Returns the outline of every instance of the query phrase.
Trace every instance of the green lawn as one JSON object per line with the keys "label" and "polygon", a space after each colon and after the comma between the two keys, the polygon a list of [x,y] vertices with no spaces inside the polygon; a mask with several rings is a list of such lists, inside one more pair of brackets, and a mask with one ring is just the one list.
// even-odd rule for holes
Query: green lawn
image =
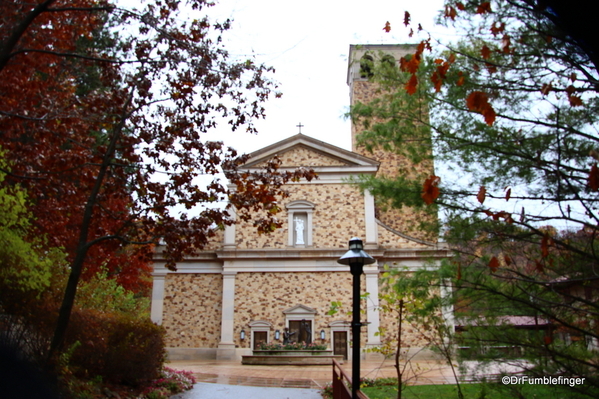
{"label": "green lawn", "polygon": [[[589,399],[589,396],[578,395],[574,392],[561,389],[549,386],[524,384],[520,385],[478,384],[462,384],[461,386],[465,399],[494,399],[517,398],[532,398],[547,399],[552,398],[585,399]],[[455,385],[448,384],[446,385],[427,385],[407,386],[403,392],[402,399],[458,399],[457,390]],[[363,387],[362,390],[370,399],[395,399],[397,396],[397,390],[392,386]]]}

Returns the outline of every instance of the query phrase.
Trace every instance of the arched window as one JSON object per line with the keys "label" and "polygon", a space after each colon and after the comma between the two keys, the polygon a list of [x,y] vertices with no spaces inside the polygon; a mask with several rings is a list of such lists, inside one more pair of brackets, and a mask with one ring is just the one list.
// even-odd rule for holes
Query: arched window
{"label": "arched window", "polygon": [[360,60],[360,77],[366,79],[373,77],[374,73],[374,59],[371,55],[367,54],[363,56],[362,56]]}
{"label": "arched window", "polygon": [[313,226],[313,213],[315,205],[309,201],[303,200],[299,200],[297,201],[293,201],[286,205],[288,216],[288,228],[289,234],[288,241],[288,245],[298,247],[312,246]]}

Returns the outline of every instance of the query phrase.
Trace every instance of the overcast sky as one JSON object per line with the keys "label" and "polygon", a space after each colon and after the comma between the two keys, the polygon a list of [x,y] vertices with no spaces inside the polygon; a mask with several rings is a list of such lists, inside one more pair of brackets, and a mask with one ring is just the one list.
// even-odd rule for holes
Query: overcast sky
{"label": "overcast sky", "polygon": [[[404,11],[409,11],[414,22],[422,24],[425,29],[435,32],[434,20],[442,6],[442,0],[423,0],[419,2],[381,1],[329,0],[293,2],[278,0],[223,0],[210,9],[210,15],[220,20],[233,19],[232,29],[224,34],[225,45],[233,56],[245,57],[254,55],[257,62],[272,66],[277,70],[273,77],[279,82],[283,95],[282,99],[273,99],[266,104],[267,118],[258,124],[260,134],[253,136],[243,133],[228,134],[226,125],[219,129],[217,138],[241,152],[251,152],[298,133],[297,125],[302,122],[302,133],[349,150],[351,146],[349,122],[342,117],[348,111],[349,93],[346,78],[349,44],[395,44],[413,42],[403,24]],[[388,34],[382,30],[388,20],[393,30]]]}

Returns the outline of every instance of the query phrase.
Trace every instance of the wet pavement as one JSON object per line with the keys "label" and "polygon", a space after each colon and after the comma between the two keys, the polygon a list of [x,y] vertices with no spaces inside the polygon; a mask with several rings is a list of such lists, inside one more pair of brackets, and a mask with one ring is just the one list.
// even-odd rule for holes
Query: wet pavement
{"label": "wet pavement", "polygon": [[[180,370],[187,370],[193,372],[199,382],[225,385],[286,388],[315,389],[319,390],[332,380],[332,366],[273,366],[243,365],[239,362],[208,360],[200,360],[196,361],[173,361],[168,364],[169,367]],[[450,368],[438,361],[426,361],[414,362],[408,372],[408,384],[435,384],[452,383],[454,379]],[[392,360],[384,361],[361,361],[361,378],[369,378],[396,377],[396,371]],[[351,375],[351,363],[346,362],[342,367],[347,373]]]}

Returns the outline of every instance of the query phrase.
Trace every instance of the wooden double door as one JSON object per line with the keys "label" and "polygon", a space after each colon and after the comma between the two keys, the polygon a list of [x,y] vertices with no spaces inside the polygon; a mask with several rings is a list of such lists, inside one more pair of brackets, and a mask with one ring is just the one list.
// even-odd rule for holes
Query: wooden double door
{"label": "wooden double door", "polygon": [[348,335],[346,331],[333,331],[333,351],[334,355],[343,355],[343,357],[346,361],[348,358],[347,337]]}

